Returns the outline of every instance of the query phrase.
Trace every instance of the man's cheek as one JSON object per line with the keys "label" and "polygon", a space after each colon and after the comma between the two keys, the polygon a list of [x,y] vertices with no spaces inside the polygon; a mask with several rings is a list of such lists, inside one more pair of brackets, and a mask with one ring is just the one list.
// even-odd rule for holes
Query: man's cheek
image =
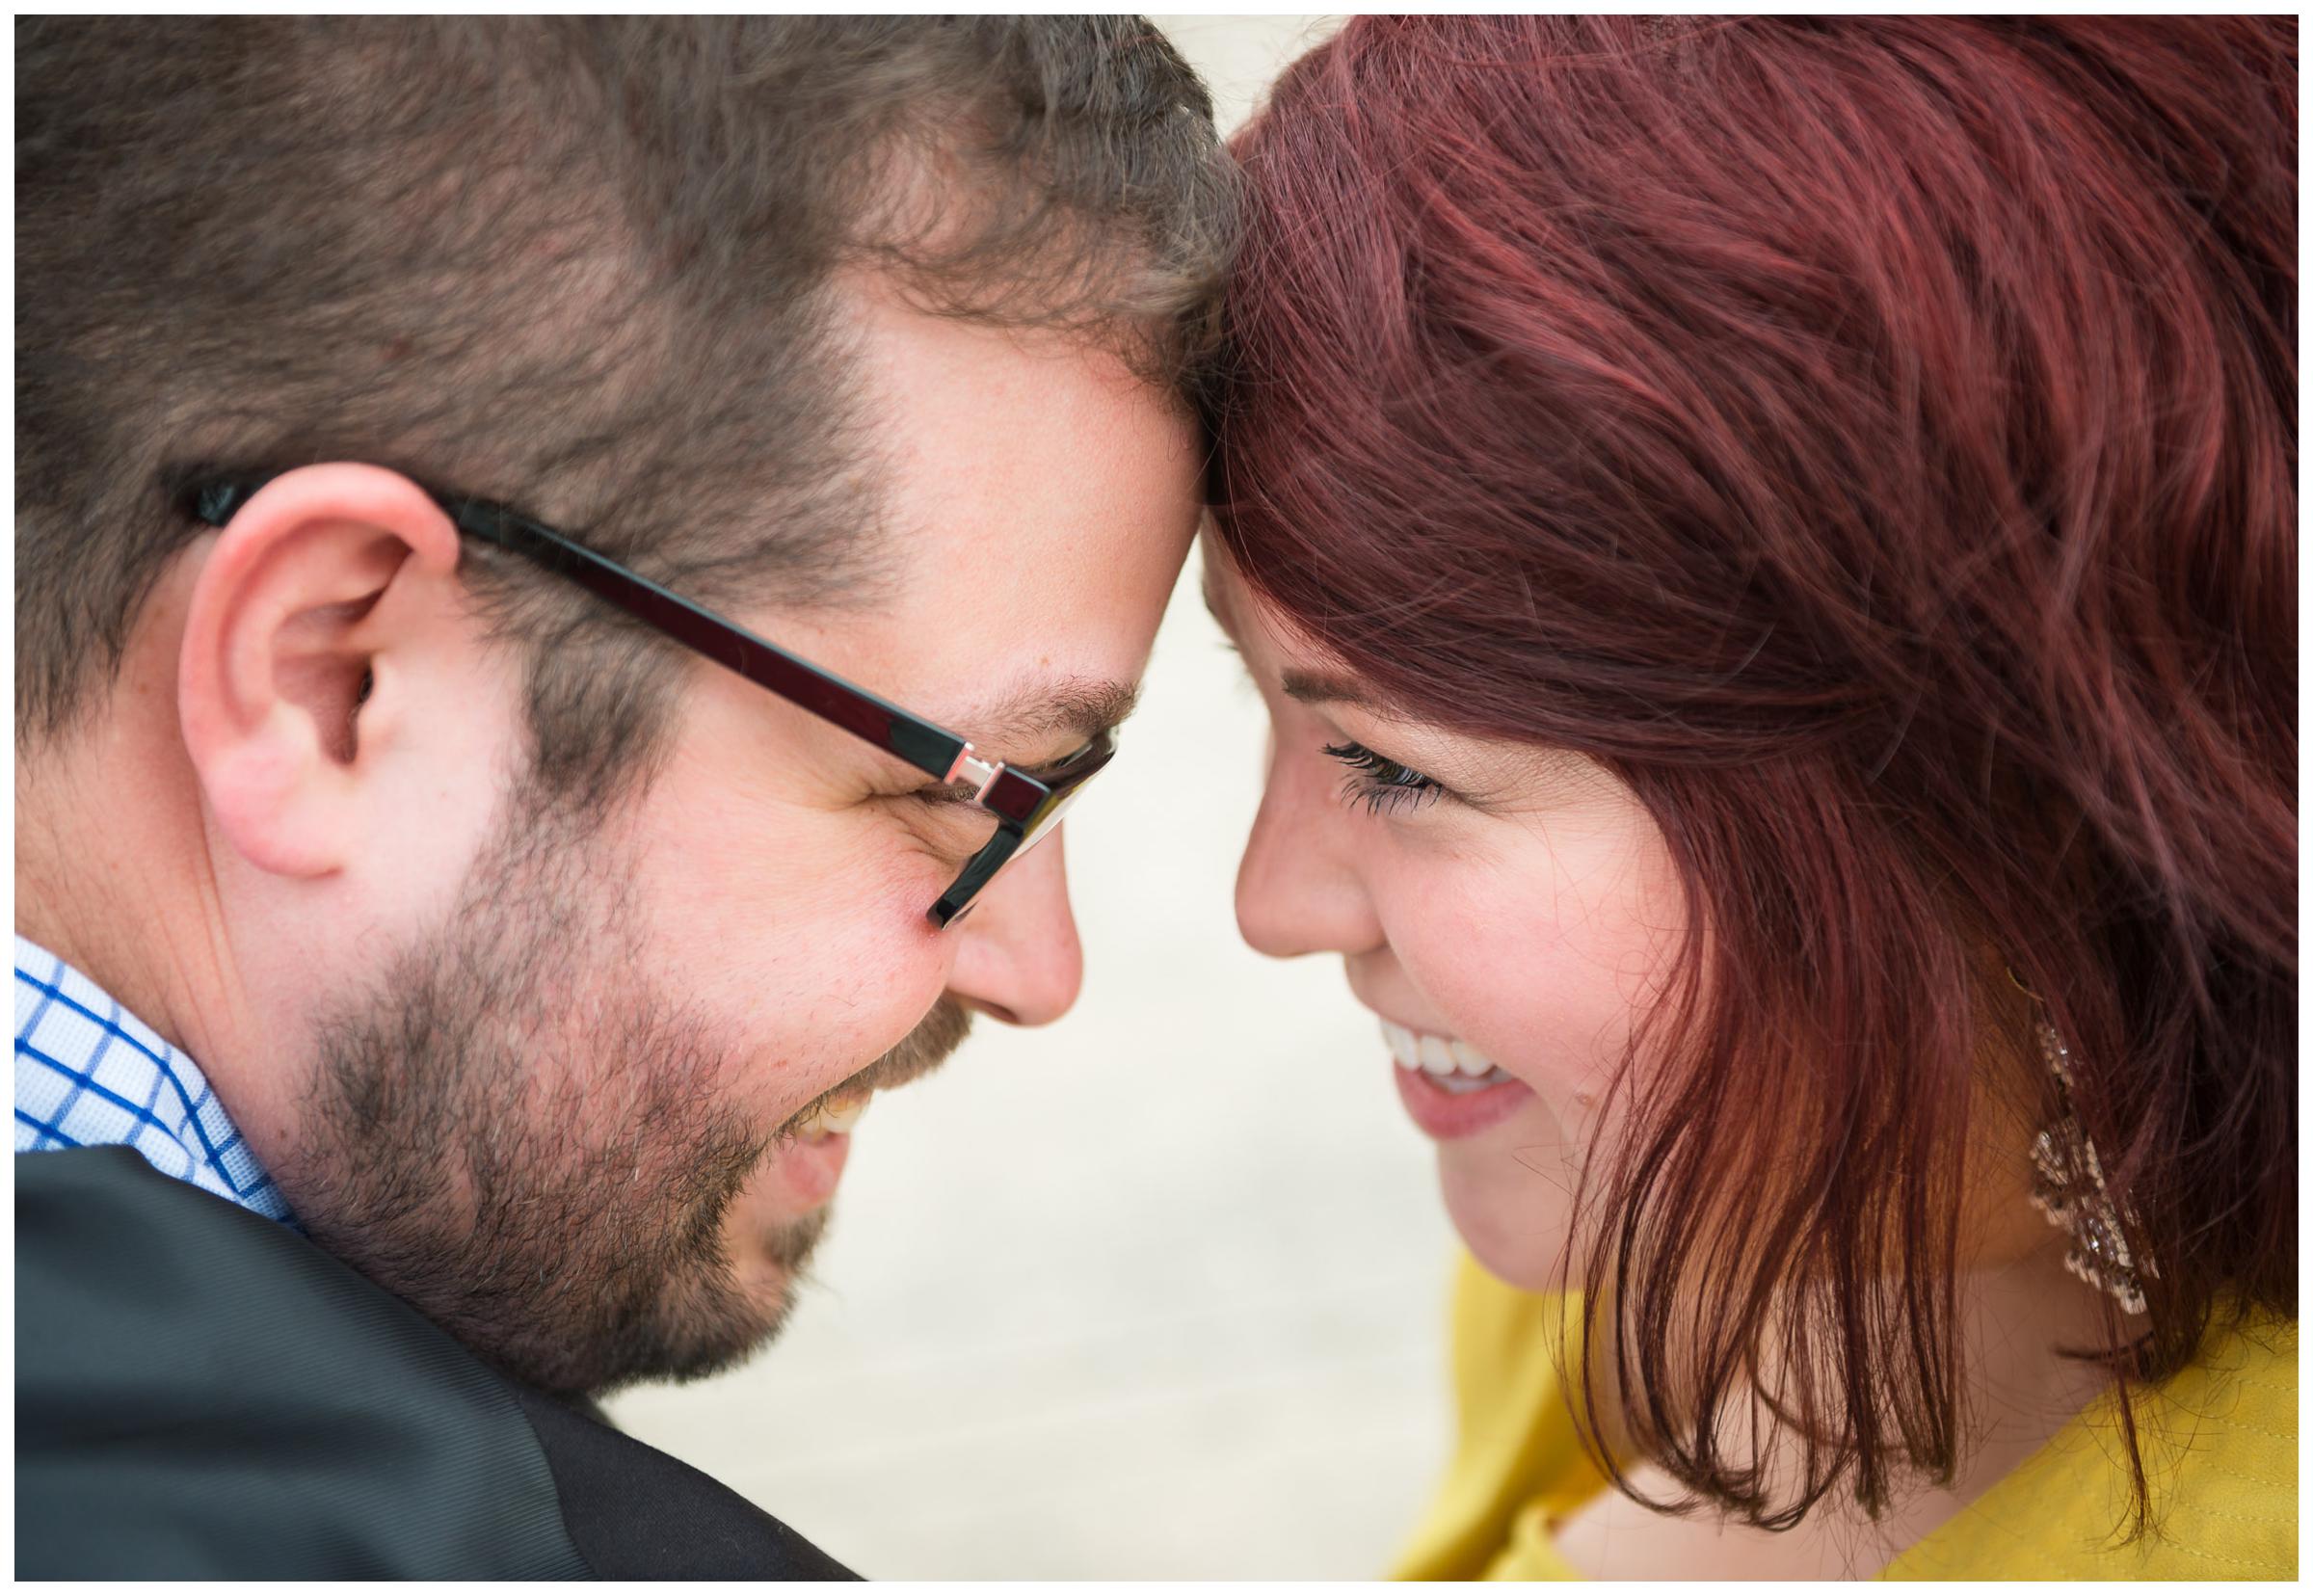
{"label": "man's cheek", "polygon": [[841,974],[829,973],[820,995],[809,1000],[758,1006],[735,1090],[754,1122],[766,1131],[784,1124],[814,1099],[835,1090],[906,1040],[937,1004],[944,988],[943,968],[918,962],[874,961],[874,949],[863,949]]}

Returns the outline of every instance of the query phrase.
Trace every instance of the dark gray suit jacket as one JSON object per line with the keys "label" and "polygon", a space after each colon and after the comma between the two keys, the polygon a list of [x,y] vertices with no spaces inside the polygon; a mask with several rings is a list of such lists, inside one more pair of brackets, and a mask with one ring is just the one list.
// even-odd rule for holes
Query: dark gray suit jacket
{"label": "dark gray suit jacket", "polygon": [[698,1471],[489,1369],[427,1318],[287,1228],[155,1170],[126,1147],[97,1147],[16,1156],[16,1573],[17,1578],[849,1579],[848,1573],[787,1528]]}

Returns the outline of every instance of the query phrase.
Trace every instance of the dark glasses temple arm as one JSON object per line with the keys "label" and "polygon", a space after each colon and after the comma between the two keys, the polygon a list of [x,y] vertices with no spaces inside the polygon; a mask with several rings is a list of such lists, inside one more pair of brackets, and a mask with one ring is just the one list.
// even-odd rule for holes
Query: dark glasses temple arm
{"label": "dark glasses temple arm", "polygon": [[708,659],[774,691],[810,712],[884,748],[927,774],[947,781],[968,746],[965,740],[791,653],[538,523],[479,500],[444,499],[444,505],[461,530],[540,562]]}
{"label": "dark glasses temple arm", "polygon": [[[487,501],[436,493],[435,497],[461,531],[546,567],[705,657],[777,693],[804,709],[895,755],[922,772],[942,780],[986,778],[993,763],[976,759],[966,740],[786,652],[527,518]],[[189,499],[193,515],[222,528],[270,478],[231,478],[201,483]]]}

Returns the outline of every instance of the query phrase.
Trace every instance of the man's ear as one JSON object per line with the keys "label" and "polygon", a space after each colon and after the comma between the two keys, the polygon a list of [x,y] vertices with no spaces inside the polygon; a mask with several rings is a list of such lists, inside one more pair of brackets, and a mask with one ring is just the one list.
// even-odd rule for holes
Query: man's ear
{"label": "man's ear", "polygon": [[323,876],[341,866],[363,828],[358,800],[364,727],[389,711],[404,606],[381,606],[393,589],[450,575],[459,558],[459,537],[442,510],[409,480],[375,466],[344,464],[299,467],[269,482],[233,515],[193,583],[179,657],[178,710],[186,746],[217,823],[238,851],[260,868],[289,876]]}

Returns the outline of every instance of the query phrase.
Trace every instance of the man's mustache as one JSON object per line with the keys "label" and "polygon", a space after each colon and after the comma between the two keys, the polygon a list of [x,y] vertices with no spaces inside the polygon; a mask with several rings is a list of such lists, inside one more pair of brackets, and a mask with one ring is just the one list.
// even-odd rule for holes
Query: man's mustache
{"label": "man's mustache", "polygon": [[866,1091],[893,1091],[929,1074],[949,1056],[970,1034],[971,1012],[956,999],[944,995],[901,1041],[870,1064],[807,1104],[780,1128],[776,1139],[784,1141],[824,1106],[836,1101]]}

